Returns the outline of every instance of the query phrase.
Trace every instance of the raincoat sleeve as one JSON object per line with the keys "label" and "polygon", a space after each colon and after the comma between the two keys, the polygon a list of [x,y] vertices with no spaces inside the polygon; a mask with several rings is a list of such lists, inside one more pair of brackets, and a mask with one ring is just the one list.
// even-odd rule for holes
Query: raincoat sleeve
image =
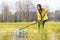
{"label": "raincoat sleeve", "polygon": [[48,8],[44,8],[44,12],[42,13],[47,13],[48,12]]}

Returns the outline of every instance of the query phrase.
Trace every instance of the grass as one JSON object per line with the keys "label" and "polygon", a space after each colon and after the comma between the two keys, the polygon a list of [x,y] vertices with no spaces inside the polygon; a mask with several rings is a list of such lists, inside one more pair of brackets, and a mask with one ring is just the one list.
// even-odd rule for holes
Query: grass
{"label": "grass", "polygon": [[[14,30],[25,27],[26,26],[33,23],[34,22],[15,22],[17,23],[11,22],[2,22],[4,23],[0,22],[0,39],[3,40],[11,40],[13,36]],[[60,32],[60,22],[47,22],[45,25],[44,32],[46,36],[47,34],[46,39],[43,39],[46,40],[47,39],[48,40],[52,40],[52,38],[51,38],[54,31],[55,39],[59,40],[60,38],[60,34],[59,36]],[[30,26],[27,28],[24,29],[27,31],[27,32],[29,36],[28,35],[28,40],[38,40],[36,39],[40,40],[42,38],[40,36],[42,35],[38,32],[38,28],[36,23],[35,25]],[[7,39],[7,37],[8,37],[8,38]],[[54,39],[54,38],[53,37],[53,39]]]}

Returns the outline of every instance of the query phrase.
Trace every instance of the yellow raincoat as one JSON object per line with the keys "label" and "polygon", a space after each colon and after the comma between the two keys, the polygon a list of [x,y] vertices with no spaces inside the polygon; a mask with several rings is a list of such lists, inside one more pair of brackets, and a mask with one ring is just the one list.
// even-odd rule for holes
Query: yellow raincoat
{"label": "yellow raincoat", "polygon": [[[48,9],[46,8],[42,8],[42,21],[47,20],[48,19],[46,11],[47,13]],[[41,20],[41,16],[39,12],[37,10],[37,18],[39,22]]]}

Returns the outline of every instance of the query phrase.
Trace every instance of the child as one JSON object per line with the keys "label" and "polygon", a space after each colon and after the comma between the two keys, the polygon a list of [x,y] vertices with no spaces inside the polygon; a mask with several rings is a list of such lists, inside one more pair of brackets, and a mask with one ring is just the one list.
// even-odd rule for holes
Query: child
{"label": "child", "polygon": [[47,14],[46,14],[48,10],[47,8],[42,8],[41,4],[37,4],[37,18],[39,22],[38,23],[38,29],[40,29],[40,24],[42,20],[42,26],[44,29],[44,25],[45,23],[48,19]]}

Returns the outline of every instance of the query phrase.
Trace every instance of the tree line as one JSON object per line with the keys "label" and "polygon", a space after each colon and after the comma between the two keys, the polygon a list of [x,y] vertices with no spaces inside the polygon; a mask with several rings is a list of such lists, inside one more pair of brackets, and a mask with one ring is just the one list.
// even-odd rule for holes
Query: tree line
{"label": "tree line", "polygon": [[[0,22],[20,22],[27,21],[25,22],[32,21],[37,21],[37,19],[36,10],[34,5],[31,0],[27,0],[25,1],[19,0],[21,1],[16,2],[16,8],[17,8],[15,13],[12,13],[10,10],[8,5],[4,4],[3,5],[2,12],[0,14]],[[60,15],[59,17],[60,11],[60,10],[56,10],[55,12],[47,12],[49,19],[49,21],[60,21]]]}

